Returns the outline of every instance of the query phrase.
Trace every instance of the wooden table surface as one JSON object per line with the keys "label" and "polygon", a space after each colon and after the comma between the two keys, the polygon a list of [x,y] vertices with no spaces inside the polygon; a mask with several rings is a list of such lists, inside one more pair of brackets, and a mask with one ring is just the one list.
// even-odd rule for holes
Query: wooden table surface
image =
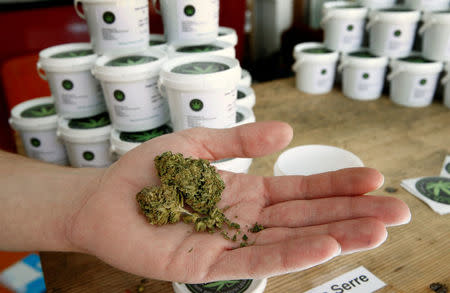
{"label": "wooden table surface", "polygon": [[[450,215],[440,216],[418,199],[400,187],[401,179],[438,175],[445,157],[450,151],[450,111],[439,101],[426,108],[415,109],[396,106],[386,97],[370,102],[360,102],[345,98],[338,89],[326,95],[313,96],[304,94],[295,89],[294,80],[290,78],[254,85],[257,101],[254,111],[257,121],[268,120],[282,120],[291,124],[296,132],[290,147],[309,144],[325,144],[344,148],[358,155],[367,166],[375,167],[385,175],[385,186],[374,194],[386,195],[385,187],[398,188],[397,192],[390,194],[405,201],[413,211],[411,224],[388,228],[389,237],[383,245],[374,250],[338,257],[329,262],[301,272],[270,278],[265,293],[303,292],[321,284],[362,265],[389,285],[377,292],[432,292],[427,288],[433,281],[450,285]],[[154,280],[147,280],[117,270],[91,256],[71,253],[47,253],[41,254],[48,292],[128,292],[136,292],[140,283],[144,282],[145,292],[172,292],[171,283]],[[271,175],[274,163],[280,152],[265,157],[256,159],[249,170],[251,174]]]}

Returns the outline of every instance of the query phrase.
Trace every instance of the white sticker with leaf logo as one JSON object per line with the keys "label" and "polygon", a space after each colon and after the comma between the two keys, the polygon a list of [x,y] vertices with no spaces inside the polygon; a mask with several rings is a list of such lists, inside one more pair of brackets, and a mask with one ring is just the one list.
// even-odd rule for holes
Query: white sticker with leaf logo
{"label": "white sticker with leaf logo", "polygon": [[391,54],[395,54],[397,56],[404,56],[409,54],[412,47],[415,35],[416,26],[409,24],[397,24],[391,27],[389,31],[385,49],[387,53]]}
{"label": "white sticker with leaf logo", "polygon": [[377,94],[384,83],[384,78],[385,68],[368,68],[366,69],[355,69],[353,76],[357,76],[354,83],[354,91],[360,95],[365,95],[373,93],[373,96]]}
{"label": "white sticker with leaf logo", "polygon": [[314,87],[320,91],[322,89],[331,87],[334,82],[336,68],[334,63],[330,64],[322,64],[318,65],[314,68],[313,72],[311,72],[314,77],[315,82]]}
{"label": "white sticker with leaf logo", "polygon": [[102,168],[110,166],[113,162],[113,158],[110,153],[110,143],[108,139],[107,141],[89,144],[70,143],[66,143],[66,146],[68,153],[71,166],[79,168],[82,167],[87,167]]}
{"label": "white sticker with leaf logo", "polygon": [[31,132],[23,131],[20,132],[21,139],[28,157],[40,160],[45,162],[52,163],[60,165],[68,165],[68,161],[65,149],[63,144],[57,139],[55,128],[50,130],[42,131],[35,131]]}
{"label": "white sticker with leaf logo", "polygon": [[202,36],[204,34],[208,34],[218,30],[219,6],[219,0],[188,0],[182,1],[176,1],[178,12],[178,29],[179,39],[189,39]]}
{"label": "white sticker with leaf logo", "polygon": [[365,20],[355,20],[348,23],[342,23],[341,31],[344,33],[341,39],[341,43],[340,48],[350,50],[354,50],[359,49],[363,41]]}
{"label": "white sticker with leaf logo", "polygon": [[411,179],[406,179],[401,182],[401,186],[409,192],[424,202],[432,209],[438,214],[443,215],[450,213],[450,177],[435,176],[433,177],[423,177]]}
{"label": "white sticker with leaf logo", "polygon": [[411,91],[411,94],[409,98],[409,102],[416,103],[426,103],[429,99],[433,97],[436,88],[437,82],[437,75],[425,75],[415,76],[413,82],[413,87]]}

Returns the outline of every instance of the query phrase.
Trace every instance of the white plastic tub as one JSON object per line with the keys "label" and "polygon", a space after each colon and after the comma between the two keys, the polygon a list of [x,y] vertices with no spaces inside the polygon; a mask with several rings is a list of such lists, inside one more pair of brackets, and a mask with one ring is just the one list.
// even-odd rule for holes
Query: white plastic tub
{"label": "white plastic tub", "polygon": [[392,60],[390,64],[391,72],[388,76],[388,80],[390,81],[390,99],[395,103],[403,106],[412,107],[423,107],[431,104],[437,87],[439,75],[443,68],[443,63],[430,61],[418,56],[411,56],[405,58]]}
{"label": "white plastic tub", "polygon": [[218,37],[219,21],[219,0],[179,0],[175,1],[171,0],[153,0],[154,7],[157,7],[156,3],[159,2],[163,21],[165,35],[170,45],[193,45],[206,44],[214,41]]}
{"label": "white plastic tub", "polygon": [[113,129],[110,136],[111,146],[110,150],[112,155],[117,159],[124,155],[124,154],[138,146],[143,143],[147,141],[165,134],[172,133],[173,131],[171,127],[167,125],[164,125],[157,128],[144,131],[134,132],[121,132],[117,130]]}
{"label": "white plastic tub", "polygon": [[340,66],[339,64],[339,69],[343,74],[343,92],[345,96],[357,100],[372,100],[377,99],[381,96],[384,85],[386,70],[388,62],[388,57],[378,57],[371,54],[365,50],[362,51],[350,53],[342,56]]}
{"label": "white plastic tub", "polygon": [[238,126],[246,124],[255,122],[256,120],[255,116],[252,110],[252,109],[245,107],[241,106],[237,106],[236,117],[236,122],[235,126]]}
{"label": "white plastic tub", "polygon": [[241,71],[238,60],[221,56],[185,56],[176,58],[170,60],[163,65],[160,76],[160,85],[161,91],[168,99],[170,108],[171,120],[175,131],[196,127],[221,128],[228,128],[234,126],[236,118],[236,107],[237,85],[240,79]]}
{"label": "white plastic tub", "polygon": [[238,107],[239,106],[245,107],[251,109],[253,108],[256,102],[256,99],[254,91],[251,87],[247,86],[240,86],[240,84],[237,88],[238,92],[237,93],[237,99],[236,103]]}
{"label": "white plastic tub", "polygon": [[56,135],[57,121],[57,117],[55,109],[54,100],[52,97],[46,97],[42,98],[38,98],[26,101],[15,106],[11,111],[11,116],[9,120],[10,125],[18,132],[25,149],[26,154],[28,157],[55,164],[62,165],[68,165],[68,161],[64,145],[58,139]]}
{"label": "white plastic tub", "polygon": [[357,3],[371,9],[383,9],[395,7],[397,0],[358,0]]}
{"label": "white plastic tub", "polygon": [[123,131],[141,131],[155,128],[164,124],[170,119],[168,104],[166,99],[159,93],[157,83],[161,67],[167,59],[166,53],[161,50],[155,49],[148,50],[130,55],[106,55],[98,59],[93,70],[94,76],[101,81],[101,83],[108,108],[114,128]]}
{"label": "white plastic tub", "polygon": [[405,0],[405,6],[411,9],[425,11],[431,11],[448,10],[450,7],[450,0]]}
{"label": "white plastic tub", "polygon": [[422,35],[422,55],[426,58],[431,60],[440,61],[445,61],[450,60],[450,10],[447,9],[446,11],[430,13],[425,13],[423,17],[423,24],[419,31],[419,34]]}
{"label": "white plastic tub", "polygon": [[323,15],[321,25],[324,30],[324,43],[327,48],[335,51],[344,52],[350,52],[360,49],[363,42],[365,27],[365,23],[368,10],[366,7],[357,5],[353,2],[345,1],[328,2],[324,4]]}
{"label": "white plastic tub", "polygon": [[91,73],[91,70],[95,63],[97,56],[92,50],[92,46],[88,43],[72,43],[52,47],[42,50],[39,54],[39,60],[37,64],[38,73],[42,79],[47,80],[53,97],[55,98],[56,108],[59,115],[65,118],[75,118],[91,116],[104,112],[106,107],[100,85]]}
{"label": "white plastic tub", "polygon": [[338,52],[334,52],[330,50],[325,49],[324,45],[320,43],[302,43],[295,46],[293,54],[296,61],[292,68],[295,73],[296,71],[296,86],[300,91],[311,94],[324,94],[330,92],[334,84],[336,67],[339,56]]}
{"label": "white plastic tub", "polygon": [[239,82],[239,86],[245,86],[250,87],[252,83],[252,78],[250,74],[247,70],[243,69],[242,68],[241,78]]}
{"label": "white plastic tub", "polygon": [[446,63],[445,67],[446,71],[446,75],[445,76],[442,80],[442,84],[444,85],[444,105],[448,108],[450,108],[450,67],[449,63]]}
{"label": "white plastic tub", "polygon": [[[267,279],[257,280],[253,280],[244,280],[222,281],[199,284],[190,284],[176,283],[172,283],[173,288],[175,293],[197,293],[212,292],[231,293],[235,292],[246,293],[263,293],[267,283]],[[213,291],[215,283],[217,288],[221,287],[220,291]],[[206,288],[205,285],[209,285]]]}
{"label": "white plastic tub", "polygon": [[284,151],[278,158],[274,166],[274,176],[297,175],[302,175],[306,176],[321,173],[347,168],[358,167],[363,167],[364,165],[360,158],[359,158],[354,154],[346,150],[332,146],[322,145],[306,145],[302,146],[298,146]]}
{"label": "white plastic tub", "polygon": [[[149,39],[149,13],[148,0],[75,0],[74,3],[76,12],[81,18],[86,19],[92,44],[96,53],[100,55],[108,53],[119,53],[132,52],[142,50],[148,47]],[[82,3],[83,11],[80,10],[80,3]]]}
{"label": "white plastic tub", "polygon": [[234,47],[231,43],[219,41],[215,41],[207,44],[200,45],[178,46],[168,46],[168,52],[169,58],[177,57],[182,56],[189,56],[193,55],[197,56],[204,55],[212,55],[223,56],[233,58],[235,58],[235,51]]}
{"label": "white plastic tub", "polygon": [[369,30],[369,48],[371,53],[378,56],[384,56],[393,58],[404,57],[408,56],[411,52],[415,38],[417,25],[420,18],[420,12],[407,9],[397,8],[390,8],[392,9],[376,10],[369,13],[369,21],[366,28]]}
{"label": "white plastic tub", "polygon": [[87,118],[73,119],[69,120],[60,118],[58,122],[57,136],[63,140],[65,145],[71,166],[76,167],[93,167],[100,168],[107,167],[114,162],[110,153],[110,134],[112,130],[107,112]]}
{"label": "white plastic tub", "polygon": [[225,42],[231,43],[233,47],[237,45],[238,41],[238,37],[236,32],[233,28],[225,27],[219,27],[218,35],[217,40]]}

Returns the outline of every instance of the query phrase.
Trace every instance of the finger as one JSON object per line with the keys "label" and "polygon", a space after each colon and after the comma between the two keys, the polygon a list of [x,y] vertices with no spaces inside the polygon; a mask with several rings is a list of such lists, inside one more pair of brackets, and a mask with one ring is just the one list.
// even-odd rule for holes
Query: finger
{"label": "finger", "polygon": [[280,203],[263,209],[258,220],[263,226],[272,227],[296,227],[311,226],[358,218],[369,217],[375,218],[387,225],[399,225],[409,222],[410,218],[410,212],[408,206],[402,201],[396,198],[380,196],[368,196],[363,196],[327,198],[312,200],[300,200]]}
{"label": "finger", "polygon": [[267,245],[257,245],[226,251],[223,254],[210,268],[209,273],[205,279],[216,280],[239,279],[244,278],[259,279],[272,276],[306,269],[329,260],[335,256],[340,254],[340,247],[337,241],[332,237],[325,235],[319,235],[315,236],[302,237]]}
{"label": "finger", "polygon": [[267,205],[280,202],[298,199],[307,199],[320,198],[332,196],[345,196],[365,194],[378,188],[384,183],[384,176],[375,169],[367,168],[348,168],[346,169],[307,176],[290,176],[268,177],[264,178],[265,194]]}
{"label": "finger", "polygon": [[323,235],[329,235],[338,241],[341,247],[343,253],[347,254],[353,252],[376,248],[386,240],[387,236],[387,232],[384,224],[379,220],[372,218],[363,218],[359,219],[336,222],[324,225],[313,226],[300,228],[272,228],[266,229],[255,234],[255,245],[265,245],[296,238]]}

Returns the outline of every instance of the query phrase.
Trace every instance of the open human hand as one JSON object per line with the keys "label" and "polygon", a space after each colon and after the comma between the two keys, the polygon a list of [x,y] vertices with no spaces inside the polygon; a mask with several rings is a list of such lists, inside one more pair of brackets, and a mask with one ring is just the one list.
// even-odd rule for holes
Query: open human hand
{"label": "open human hand", "polygon": [[194,232],[192,226],[183,223],[161,226],[150,225],[140,211],[135,196],[144,186],[160,184],[153,162],[154,157],[167,151],[212,161],[235,157],[258,157],[280,150],[288,144],[292,137],[292,130],[288,125],[278,122],[261,122],[230,129],[192,129],[159,137],[145,143],[128,153],[97,177],[95,190],[82,197],[82,202],[68,220],[67,237],[77,250],[95,255],[106,262],[120,269],[139,275],[157,279],[191,283],[247,278],[256,279],[305,269],[327,261],[340,254],[378,247],[387,237],[386,226],[404,224],[410,220],[409,208],[401,201],[393,197],[363,195],[383,185],[383,176],[372,168],[353,168],[309,176],[266,177],[220,172],[226,186],[219,204],[220,208],[229,207],[225,213],[228,218],[240,224],[244,231],[258,222],[266,228],[258,233],[246,233],[253,245],[236,249],[237,243],[224,239],[219,233],[213,234]]}

